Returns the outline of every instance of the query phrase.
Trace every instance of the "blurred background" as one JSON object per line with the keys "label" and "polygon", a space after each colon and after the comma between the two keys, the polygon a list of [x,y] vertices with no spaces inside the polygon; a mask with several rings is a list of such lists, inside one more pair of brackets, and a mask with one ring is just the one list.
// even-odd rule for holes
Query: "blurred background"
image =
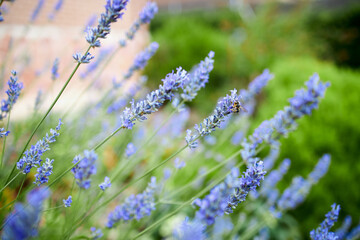
{"label": "blurred background", "polygon": [[[149,76],[148,87],[153,90],[167,73],[179,66],[189,70],[196,63],[203,59],[211,49],[215,52],[215,66],[208,85],[191,104],[195,119],[199,120],[209,115],[217,99],[230,89],[243,88],[266,68],[276,75],[259,97],[258,105],[252,120],[254,127],[264,120],[270,118],[287,103],[287,99],[315,72],[319,73],[321,79],[332,83],[318,110],[311,117],[300,120],[298,130],[282,141],[281,158],[289,158],[293,161],[288,180],[284,184],[284,188],[294,175],[307,175],[323,153],[331,153],[332,161],[329,172],[314,188],[304,203],[290,214],[299,221],[299,227],[304,236],[320,222],[333,201],[342,206],[340,221],[349,213],[356,224],[360,216],[360,189],[357,185],[360,174],[360,70],[360,5],[358,1],[315,0],[311,1],[221,0],[157,0],[160,11],[149,27],[142,27],[134,41],[117,55],[97,83],[100,90],[104,85],[109,86],[114,75],[124,73],[131,64],[136,54],[151,41],[157,41],[161,46],[143,73]],[[15,119],[25,118],[32,108],[38,89],[48,91],[51,84],[51,68],[53,60],[60,58],[60,78],[51,91],[56,93],[66,79],[73,64],[72,54],[76,51],[83,51],[86,45],[82,29],[103,10],[104,0],[65,0],[61,11],[53,12],[54,0],[46,0],[37,18],[31,22],[31,14],[36,7],[38,1],[17,0],[13,3],[5,2],[1,8],[4,20],[0,25],[0,68],[1,88],[5,84],[11,69],[18,69],[21,81],[25,83],[26,93],[14,111]],[[135,19],[145,0],[131,1],[122,21],[115,25],[108,39],[102,42],[104,48],[110,51]],[[82,85],[80,71],[57,107],[57,111],[76,95]],[[87,97],[96,98],[97,90],[93,90]],[[9,54],[17,57],[9,58]]]}

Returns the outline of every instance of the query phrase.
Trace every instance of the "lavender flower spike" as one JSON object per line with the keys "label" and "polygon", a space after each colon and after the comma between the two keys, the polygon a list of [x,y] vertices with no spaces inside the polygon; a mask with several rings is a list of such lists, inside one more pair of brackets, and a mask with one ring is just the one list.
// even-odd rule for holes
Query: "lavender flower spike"
{"label": "lavender flower spike", "polygon": [[329,154],[324,154],[319,160],[313,171],[309,174],[308,179],[314,184],[315,184],[327,173],[330,163],[331,159],[331,155]]}
{"label": "lavender flower spike", "polygon": [[57,57],[54,62],[51,70],[52,76],[51,75],[52,80],[56,80],[59,76],[58,69],[59,64],[59,60]]}
{"label": "lavender flower spike", "polygon": [[186,71],[179,67],[176,73],[173,72],[167,75],[165,79],[163,79],[163,85],[160,85],[158,89],[146,95],[146,99],[135,103],[134,99],[131,103],[131,107],[125,109],[119,118],[119,123],[120,127],[130,129],[132,128],[136,120],[143,121],[147,119],[146,116],[147,115],[157,111],[163,104],[167,100],[171,100],[174,95],[174,92],[188,82],[188,75]]}
{"label": "lavender flower spike", "polygon": [[0,120],[3,120],[11,110],[13,106],[16,102],[19,96],[21,91],[23,88],[23,84],[20,82],[18,82],[17,72],[13,70],[14,71],[11,71],[12,76],[10,76],[10,78],[8,82],[9,89],[5,91],[8,97],[6,100],[2,100],[1,105],[1,109]]}
{"label": "lavender flower spike", "polygon": [[237,168],[233,168],[230,173],[223,182],[213,188],[208,195],[203,198],[205,199],[196,199],[193,203],[193,205],[198,206],[199,210],[196,212],[195,219],[200,222],[207,225],[212,225],[215,221],[215,217],[221,216],[225,213],[228,206],[228,201],[230,196],[235,193],[235,188],[240,186],[240,182],[238,178],[239,176],[239,171]]}
{"label": "lavender flower spike", "polygon": [[203,122],[198,125],[196,123],[194,129],[198,132],[191,136],[191,131],[187,131],[188,134],[185,139],[189,147],[193,149],[194,143],[199,136],[205,136],[216,130],[216,128],[220,127],[220,123],[224,121],[225,117],[233,113],[238,113],[244,110],[240,102],[240,97],[237,93],[237,89],[231,90],[231,95],[226,95],[222,100],[218,102],[217,106],[214,111],[213,115],[203,120]]}
{"label": "lavender flower spike", "polygon": [[126,33],[126,39],[121,39],[119,42],[120,46],[122,47],[126,46],[126,40],[132,40],[139,29],[141,25],[149,23],[153,19],[155,15],[158,11],[158,7],[156,3],[154,2],[148,2],[142,10],[139,15],[139,18],[134,22],[130,28]]}
{"label": "lavender flower spike", "polygon": [[130,78],[133,75],[134,71],[140,70],[144,68],[147,64],[149,60],[157,51],[159,47],[159,45],[157,42],[153,42],[142,52],[141,52],[136,56],[134,61],[133,64],[128,71],[129,72],[124,75],[124,80],[126,80]]}
{"label": "lavender flower spike", "polygon": [[[17,169],[21,170],[25,174],[29,173],[32,167],[37,167],[41,164],[42,160],[41,157],[43,153],[49,150],[50,150],[50,143],[52,143],[56,141],[56,137],[60,135],[58,131],[59,131],[62,124],[61,119],[59,119],[59,122],[55,129],[50,129],[50,134],[47,133],[45,137],[37,142],[36,144],[31,146],[30,149],[29,149],[24,152],[24,156],[18,161],[17,165]],[[41,184],[41,179],[45,180],[46,179],[42,177],[45,177],[47,173],[49,175],[51,171],[50,166],[46,166],[46,169],[40,168],[40,170],[38,170],[38,178],[36,182]],[[46,171],[46,173],[44,172],[42,171]]]}
{"label": "lavender flower spike", "polygon": [[72,196],[70,196],[66,199],[63,199],[64,206],[67,208],[67,207],[71,207],[72,200]]}
{"label": "lavender flower spike", "polygon": [[73,163],[79,163],[70,171],[72,171],[76,180],[76,182],[80,188],[88,189],[90,187],[91,181],[90,179],[91,175],[97,174],[96,173],[96,161],[98,157],[96,153],[92,150],[90,151],[85,149],[84,154],[84,158],[80,155],[75,156]]}
{"label": "lavender flower spike", "polygon": [[184,90],[181,96],[184,100],[189,101],[193,100],[196,96],[198,92],[201,88],[204,88],[209,79],[209,75],[210,73],[213,69],[214,60],[213,60],[215,53],[211,50],[208,55],[205,59],[205,60],[200,62],[195,69],[193,69],[190,73],[189,79],[190,79],[189,83],[185,86],[184,85]]}
{"label": "lavender flower spike", "polygon": [[38,3],[33,11],[33,12],[30,19],[31,22],[34,22],[37,18],[44,4],[45,0],[39,0]]}
{"label": "lavender flower spike", "polygon": [[27,239],[38,236],[38,231],[37,231],[43,207],[42,208],[43,203],[50,193],[48,189],[44,188],[38,188],[33,190],[28,193],[27,198],[28,205],[25,206],[24,204],[18,203],[15,204],[14,211],[9,215],[5,221],[4,228],[2,234],[1,239],[5,240],[18,239]]}
{"label": "lavender flower spike", "polygon": [[250,191],[255,191],[258,186],[260,185],[260,181],[264,179],[264,175],[266,174],[266,171],[264,171],[264,166],[262,161],[258,161],[248,168],[240,180],[240,186],[235,189],[235,193],[232,194],[229,199],[227,205],[226,209],[226,213],[232,213],[234,208],[236,208],[237,205],[245,200],[247,196]]}
{"label": "lavender flower spike", "polygon": [[3,138],[5,136],[9,136],[7,135],[11,132],[9,131],[5,131],[5,129],[4,128],[0,128],[0,138]]}
{"label": "lavender flower spike", "polygon": [[73,56],[74,60],[78,62],[79,64],[86,63],[90,63],[90,61],[95,57],[93,56],[88,52],[89,53],[85,53],[87,54],[83,56],[81,53],[75,53]]}
{"label": "lavender flower spike", "polygon": [[105,39],[106,37],[110,32],[110,24],[117,21],[117,19],[121,18],[123,14],[123,9],[124,11],[129,0],[107,0],[107,2],[105,6],[105,13],[102,13],[98,21],[98,26],[93,28],[88,28],[86,32],[86,39],[90,46],[95,48],[96,47],[100,47],[100,42],[99,38]]}
{"label": "lavender flower spike", "polygon": [[199,240],[203,240],[207,239],[205,233],[206,228],[204,224],[197,220],[190,221],[187,217],[181,224],[178,229],[177,229],[173,232],[173,236],[175,240],[192,240],[194,239]]}
{"label": "lavender flower spike", "polygon": [[42,165],[42,166],[37,169],[37,173],[35,176],[36,180],[35,180],[34,184],[37,184],[39,186],[42,184],[47,183],[49,179],[49,177],[53,172],[52,173],[53,167],[52,165],[54,161],[53,159],[51,160],[48,158],[47,157],[45,161]]}
{"label": "lavender flower spike", "polygon": [[335,202],[332,206],[332,210],[325,215],[325,219],[316,230],[312,230],[310,233],[310,238],[313,240],[324,240],[322,239],[330,240],[334,240],[338,239],[338,238],[334,232],[330,232],[331,227],[333,226],[336,221],[337,221],[340,209],[340,205],[336,205]]}
{"label": "lavender flower spike", "polygon": [[138,220],[146,216],[149,216],[154,209],[155,211],[155,198],[154,196],[156,188],[156,178],[152,177],[147,187],[144,192],[137,195],[132,195],[126,199],[124,203],[116,207],[114,211],[110,213],[108,217],[108,221],[105,227],[111,228],[118,222],[122,220],[125,221],[130,221],[134,219]]}
{"label": "lavender flower spike", "polygon": [[55,3],[53,11],[50,15],[49,13],[48,19],[50,20],[54,20],[55,15],[58,11],[59,12],[63,5],[64,0],[59,0]]}
{"label": "lavender flower spike", "polygon": [[110,178],[106,176],[103,183],[99,184],[100,189],[103,191],[108,188],[111,187],[111,183]]}

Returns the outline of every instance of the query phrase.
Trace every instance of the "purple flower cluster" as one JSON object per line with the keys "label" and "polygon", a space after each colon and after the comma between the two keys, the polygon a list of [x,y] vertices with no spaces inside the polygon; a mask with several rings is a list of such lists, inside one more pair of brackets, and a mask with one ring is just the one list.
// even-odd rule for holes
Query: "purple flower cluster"
{"label": "purple flower cluster", "polygon": [[96,161],[98,157],[96,153],[92,150],[91,151],[87,150],[83,151],[84,157],[80,155],[75,156],[74,160],[73,158],[73,163],[78,165],[76,165],[73,169],[72,167],[72,171],[76,180],[76,182],[80,188],[88,189],[90,187],[91,183],[90,176],[96,174]]}
{"label": "purple flower cluster", "polygon": [[52,76],[51,75],[52,80],[56,80],[59,76],[58,69],[59,64],[59,60],[57,57],[54,62],[51,70]]}
{"label": "purple flower cluster", "polygon": [[159,44],[156,42],[152,42],[145,50],[141,52],[136,56],[132,66],[130,67],[128,71],[124,76],[124,80],[126,80],[130,78],[133,74],[135,70],[136,71],[143,69],[147,64],[151,57],[155,54],[159,47]]}
{"label": "purple flower cluster", "polygon": [[173,232],[173,236],[175,240],[192,240],[194,239],[199,240],[203,240],[207,239],[205,232],[206,226],[195,218],[193,221],[189,221],[187,217],[180,225],[178,229],[177,229]]}
{"label": "purple flower cluster", "polygon": [[48,18],[49,20],[53,20],[55,16],[56,13],[59,12],[63,5],[64,0],[59,0],[55,3],[53,11],[51,14],[49,14]]}
{"label": "purple flower cluster", "polygon": [[110,24],[117,21],[117,19],[121,18],[123,14],[123,10],[125,9],[128,2],[128,0],[107,0],[107,2],[105,6],[105,13],[102,13],[98,21],[98,26],[93,28],[88,28],[86,32],[86,39],[90,46],[95,48],[96,47],[100,47],[100,42],[99,38],[105,39],[106,37],[110,32]]}
{"label": "purple flower cluster", "polygon": [[71,207],[72,200],[72,196],[70,194],[70,197],[69,195],[67,199],[63,199],[64,206],[67,208],[67,207]]}
{"label": "purple flower cluster", "polygon": [[290,159],[285,159],[280,165],[278,169],[271,171],[265,178],[259,191],[259,195],[266,198],[269,205],[273,205],[275,202],[277,198],[279,193],[276,187],[277,184],[283,177],[287,172],[289,168],[291,163]]}
{"label": "purple flower cluster", "polygon": [[155,211],[155,196],[154,198],[156,187],[156,178],[151,176],[151,180],[148,185],[144,192],[136,195],[132,195],[125,199],[124,203],[116,207],[113,212],[109,213],[108,220],[106,227],[111,228],[118,222],[122,220],[125,221],[129,221],[133,219],[137,219],[138,220],[146,216],[149,216],[154,209]]}
{"label": "purple flower cluster", "polygon": [[203,120],[203,122],[198,125],[196,124],[194,128],[198,133],[192,134],[192,130],[187,130],[187,135],[185,139],[187,143],[190,148],[195,148],[197,145],[195,140],[201,136],[205,136],[209,134],[215,130],[215,129],[220,127],[221,122],[223,122],[226,116],[234,113],[238,113],[245,108],[243,108],[240,102],[240,97],[237,93],[237,89],[231,90],[231,95],[226,95],[223,99],[219,101],[214,111],[213,115]]}
{"label": "purple flower cluster", "polygon": [[248,102],[252,100],[255,96],[256,95],[260,93],[261,91],[268,83],[274,76],[268,69],[265,69],[262,74],[258,76],[252,81],[250,83],[247,90],[242,90],[241,89],[240,94],[242,97],[244,102]]}
{"label": "purple flower cluster", "polygon": [[324,96],[325,91],[329,84],[320,82],[317,74],[314,74],[306,84],[307,88],[296,91],[295,96],[289,100],[290,106],[284,108],[284,110],[279,111],[272,119],[264,121],[260,125],[249,138],[249,140],[245,139],[242,144],[243,148],[241,154],[244,160],[249,163],[255,162],[257,161],[256,154],[256,150],[260,144],[264,143],[273,144],[281,135],[285,136],[296,128],[295,120],[300,118],[305,115],[309,115],[313,109],[317,108],[319,102],[319,98]]}
{"label": "purple flower cluster", "polygon": [[335,233],[339,240],[345,239],[348,232],[350,228],[352,223],[352,220],[351,216],[346,216],[343,222],[341,227],[338,229],[337,229]]}
{"label": "purple flower cluster", "polygon": [[204,88],[206,83],[208,83],[210,73],[213,69],[214,60],[213,59],[215,54],[212,50],[210,52],[203,62],[202,60],[189,74],[189,79],[190,79],[189,83],[185,86],[184,87],[183,92],[181,96],[184,100],[189,101],[193,100],[196,96],[198,92],[201,88]]}
{"label": "purple flower cluster", "polygon": [[318,182],[320,178],[324,176],[328,169],[330,162],[330,154],[325,154],[319,161],[313,171],[309,175],[307,179],[299,176],[293,178],[291,185],[286,189],[284,191],[277,203],[277,207],[282,211],[290,209],[294,209],[297,206],[304,201],[305,198],[308,194],[312,186]]}
{"label": "purple flower cluster", "polygon": [[96,229],[95,227],[91,227],[91,240],[95,240],[100,238],[104,235],[103,234],[101,229]]}
{"label": "purple flower cluster", "polygon": [[99,184],[100,189],[103,191],[108,188],[111,187],[111,183],[110,178],[106,176],[103,183]]}
{"label": "purple flower cluster", "polygon": [[95,57],[93,56],[89,53],[89,52],[85,54],[87,55],[82,55],[82,54],[78,52],[73,55],[74,60],[78,62],[79,64],[86,63],[90,63],[90,61]]}
{"label": "purple flower cluster", "polygon": [[120,46],[124,47],[125,45],[126,47],[126,41],[127,39],[132,40],[142,24],[145,24],[150,23],[150,22],[158,11],[158,7],[156,3],[154,2],[148,2],[142,10],[139,15],[139,18],[134,22],[130,28],[126,33],[126,39],[123,39],[119,41]]}
{"label": "purple flower cluster", "polygon": [[37,169],[37,173],[35,176],[36,179],[35,180],[34,184],[36,184],[39,186],[42,184],[47,183],[49,179],[49,177],[53,172],[52,173],[53,167],[53,165],[52,165],[54,161],[53,159],[51,160],[48,158],[47,157],[45,161],[42,165],[42,166]]}
{"label": "purple flower cluster", "polygon": [[7,135],[11,132],[9,131],[5,131],[5,129],[4,128],[0,128],[0,138],[2,138],[6,136],[9,136]]}
{"label": "purple flower cluster", "polygon": [[44,188],[38,188],[29,192],[27,196],[27,203],[26,207],[24,204],[18,203],[15,204],[14,211],[9,215],[5,221],[5,225],[3,230],[1,239],[5,240],[16,239],[26,239],[36,237],[38,233],[37,229],[39,224],[42,208],[43,203],[50,193],[48,189]]}
{"label": "purple flower cluster", "polygon": [[209,194],[204,197],[204,199],[198,199],[194,200],[193,205],[198,206],[199,208],[195,216],[195,220],[207,225],[212,225],[215,221],[216,217],[221,216],[225,213],[228,207],[229,197],[235,192],[235,188],[240,187],[239,171],[237,168],[233,168],[230,173],[223,182],[219,184],[212,189]]}
{"label": "purple flower cluster", "polygon": [[45,0],[39,0],[38,3],[32,13],[30,20],[32,22],[34,22],[37,18],[45,2]]}
{"label": "purple flower cluster", "polygon": [[136,150],[137,150],[134,144],[133,143],[129,143],[126,148],[125,153],[126,157],[130,157],[131,155],[135,154]]}
{"label": "purple flower cluster", "polygon": [[135,123],[136,120],[143,121],[147,119],[146,115],[150,114],[157,111],[163,104],[167,100],[171,100],[173,96],[175,91],[183,86],[188,80],[188,75],[186,71],[179,67],[176,73],[173,72],[167,75],[165,79],[163,79],[163,85],[160,85],[158,89],[147,94],[146,99],[135,103],[134,99],[131,103],[131,107],[125,109],[119,118],[119,125],[124,128],[131,129]]}
{"label": "purple flower cluster", "polygon": [[11,110],[13,105],[15,104],[19,96],[21,91],[23,88],[23,84],[20,82],[18,82],[17,72],[13,70],[14,71],[11,71],[12,76],[10,76],[10,78],[8,82],[9,89],[5,91],[8,97],[5,101],[4,98],[1,103],[1,109],[0,120],[3,120]]}
{"label": "purple flower cluster", "polygon": [[[52,143],[56,141],[56,137],[59,136],[59,131],[62,124],[61,119],[59,119],[59,122],[55,129],[50,129],[50,134],[47,133],[45,137],[37,142],[36,144],[31,146],[30,149],[29,149],[24,152],[24,156],[18,161],[17,165],[17,169],[21,170],[25,174],[29,173],[32,167],[38,167],[38,165],[40,165],[42,161],[41,157],[43,153],[49,150],[50,150],[50,143]],[[42,167],[39,168],[42,169],[42,170],[38,170],[38,174],[42,174],[37,176],[38,177],[36,181],[37,184],[41,184],[41,179],[46,180],[47,182],[47,178],[51,173],[52,168],[50,169],[47,165],[45,174],[43,171]]]}
{"label": "purple flower cluster", "polygon": [[310,233],[310,238],[313,240],[324,240],[322,239],[331,240],[337,240],[338,238],[334,232],[330,232],[330,230],[337,221],[340,209],[340,205],[336,205],[335,203],[331,206],[332,208],[330,212],[329,212],[325,215],[325,219],[316,230],[312,230]]}
{"label": "purple flower cluster", "polygon": [[243,202],[246,198],[250,191],[255,191],[258,186],[260,185],[260,181],[264,179],[264,175],[267,173],[264,170],[263,162],[262,161],[258,161],[251,166],[249,166],[244,174],[241,178],[239,187],[236,188],[235,191],[230,197],[228,201],[228,204],[226,208],[226,213],[232,213],[233,211],[239,203]]}

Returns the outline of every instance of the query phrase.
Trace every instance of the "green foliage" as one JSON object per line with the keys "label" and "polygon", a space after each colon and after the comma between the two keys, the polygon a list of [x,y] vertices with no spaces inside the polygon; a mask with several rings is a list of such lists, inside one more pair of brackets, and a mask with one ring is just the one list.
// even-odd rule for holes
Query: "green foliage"
{"label": "green foliage", "polygon": [[359,68],[360,64],[359,53],[360,55],[360,48],[359,44],[360,38],[360,4],[359,3],[348,6],[344,9],[339,9],[328,11],[317,12],[307,19],[306,23],[308,30],[314,41],[322,43],[323,48],[319,52],[321,57],[328,59],[334,60],[338,65],[347,66],[354,68]]}
{"label": "green foliage", "polygon": [[[330,153],[332,157],[332,162],[328,173],[312,190],[305,203],[293,212],[295,218],[301,223],[303,234],[307,233],[320,222],[329,205],[336,202],[342,205],[341,219],[350,213],[355,220],[360,217],[359,210],[360,195],[357,178],[360,171],[360,164],[358,160],[360,153],[360,127],[359,122],[360,110],[358,106],[360,99],[360,72],[337,68],[331,64],[320,62],[311,58],[284,58],[277,61],[270,69],[275,74],[275,78],[271,81],[266,89],[266,100],[259,107],[255,121],[258,123],[272,116],[287,103],[287,99],[291,97],[294,91],[306,81],[312,73],[317,72],[323,81],[329,81],[331,85],[321,103],[319,108],[312,116],[299,121],[299,130],[291,134],[288,139],[282,141],[282,151],[280,159],[291,158],[292,164],[288,176],[300,175],[305,176],[309,173],[319,158],[324,153]],[[286,187],[290,180],[282,182],[282,187]]]}

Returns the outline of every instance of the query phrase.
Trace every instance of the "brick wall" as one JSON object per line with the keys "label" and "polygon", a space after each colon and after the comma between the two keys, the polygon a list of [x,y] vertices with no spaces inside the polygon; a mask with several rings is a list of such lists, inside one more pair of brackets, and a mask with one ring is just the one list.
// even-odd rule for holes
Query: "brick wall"
{"label": "brick wall", "polygon": [[[57,0],[46,0],[37,20],[30,24],[29,20],[32,12],[38,2],[37,0],[17,0],[12,3],[7,3],[8,13],[4,14],[4,22],[0,23],[0,78],[4,86],[13,68],[20,72],[19,78],[25,85],[25,92],[14,111],[14,115],[19,117],[28,115],[32,110],[37,92],[41,89],[46,92],[51,92],[47,98],[49,104],[70,74],[75,65],[71,55],[77,51],[84,52],[89,44],[85,41],[83,29],[90,17],[96,13],[97,17],[104,9],[105,0],[65,0],[62,8],[55,16],[54,21],[49,21],[48,17],[51,12]],[[82,102],[88,99],[94,100],[101,95],[97,90],[106,89],[111,85],[111,79],[116,75],[119,79],[131,64],[136,54],[148,44],[150,39],[147,27],[143,26],[134,39],[126,48],[120,50],[102,75],[97,88],[88,92],[88,97],[82,98]],[[119,39],[123,37],[125,32],[138,16],[139,12],[145,4],[146,0],[130,1],[122,20],[112,25],[111,33],[107,39],[101,40],[102,48],[116,47]],[[80,79],[79,75],[87,66],[81,65],[79,71],[74,77],[57,106],[56,111],[62,111],[66,108],[88,83]],[[60,64],[59,69],[60,77],[52,87],[50,68],[55,58],[60,58]],[[97,57],[99,49],[96,49],[91,51]],[[0,94],[3,98],[5,94],[4,87]],[[39,77],[36,73],[40,71],[44,72]],[[9,52],[9,45],[13,46]]]}

